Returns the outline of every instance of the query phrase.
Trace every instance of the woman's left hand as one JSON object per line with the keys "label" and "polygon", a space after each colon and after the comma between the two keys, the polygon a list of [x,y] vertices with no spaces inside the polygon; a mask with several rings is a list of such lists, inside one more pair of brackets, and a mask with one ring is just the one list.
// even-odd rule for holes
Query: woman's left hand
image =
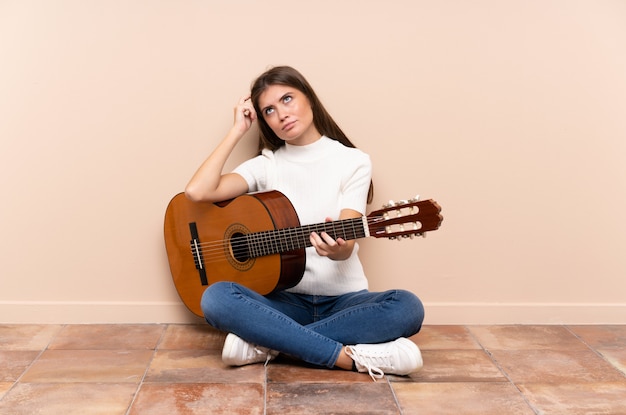
{"label": "woman's left hand", "polygon": [[[341,238],[333,239],[328,233],[324,232],[319,233],[312,232],[310,236],[310,242],[320,256],[325,256],[333,260],[344,260],[350,257],[354,246],[354,241],[346,241]],[[330,218],[326,218],[326,223],[333,220]]]}

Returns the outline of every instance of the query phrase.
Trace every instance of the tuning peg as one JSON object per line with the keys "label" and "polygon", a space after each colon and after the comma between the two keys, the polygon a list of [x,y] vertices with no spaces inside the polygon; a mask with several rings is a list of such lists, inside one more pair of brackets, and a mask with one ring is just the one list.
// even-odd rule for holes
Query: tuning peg
{"label": "tuning peg", "polygon": [[386,204],[383,205],[383,208],[389,208],[395,206],[396,204],[393,200],[389,200]]}

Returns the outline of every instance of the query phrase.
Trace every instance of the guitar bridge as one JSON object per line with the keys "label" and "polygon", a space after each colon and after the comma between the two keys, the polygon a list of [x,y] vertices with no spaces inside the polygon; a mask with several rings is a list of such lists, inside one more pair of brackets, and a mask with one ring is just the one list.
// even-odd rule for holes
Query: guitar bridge
{"label": "guitar bridge", "polygon": [[196,269],[198,270],[200,281],[203,286],[208,286],[208,280],[206,274],[206,270],[204,264],[204,260],[201,246],[197,229],[197,226],[195,222],[191,222],[189,225],[191,237],[192,238],[190,242],[192,255],[194,259]]}

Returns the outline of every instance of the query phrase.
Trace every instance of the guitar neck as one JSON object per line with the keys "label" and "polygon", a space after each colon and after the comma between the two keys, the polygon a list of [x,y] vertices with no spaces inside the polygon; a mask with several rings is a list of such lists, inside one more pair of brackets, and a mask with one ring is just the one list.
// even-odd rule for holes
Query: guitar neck
{"label": "guitar neck", "polygon": [[367,225],[367,218],[364,216],[359,218],[353,218],[296,227],[259,232],[248,234],[244,236],[249,252],[249,257],[258,257],[292,251],[293,250],[306,248],[312,246],[310,239],[310,234],[314,232],[318,233],[325,232],[330,235],[333,239],[341,238],[345,240],[350,240],[368,237],[369,233]]}

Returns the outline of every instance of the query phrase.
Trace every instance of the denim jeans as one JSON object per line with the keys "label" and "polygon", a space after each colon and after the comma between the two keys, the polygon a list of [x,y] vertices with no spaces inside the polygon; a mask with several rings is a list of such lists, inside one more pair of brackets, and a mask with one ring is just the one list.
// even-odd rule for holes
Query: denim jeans
{"label": "denim jeans", "polygon": [[217,282],[207,288],[202,298],[201,307],[208,323],[218,329],[235,334],[248,342],[280,352],[314,365],[333,367],[343,346],[364,343],[380,343],[411,336],[420,330],[424,317],[424,308],[419,298],[407,290],[392,290],[378,293],[365,290],[338,296],[323,296],[296,294],[283,291],[263,296],[239,284],[230,282]]}

